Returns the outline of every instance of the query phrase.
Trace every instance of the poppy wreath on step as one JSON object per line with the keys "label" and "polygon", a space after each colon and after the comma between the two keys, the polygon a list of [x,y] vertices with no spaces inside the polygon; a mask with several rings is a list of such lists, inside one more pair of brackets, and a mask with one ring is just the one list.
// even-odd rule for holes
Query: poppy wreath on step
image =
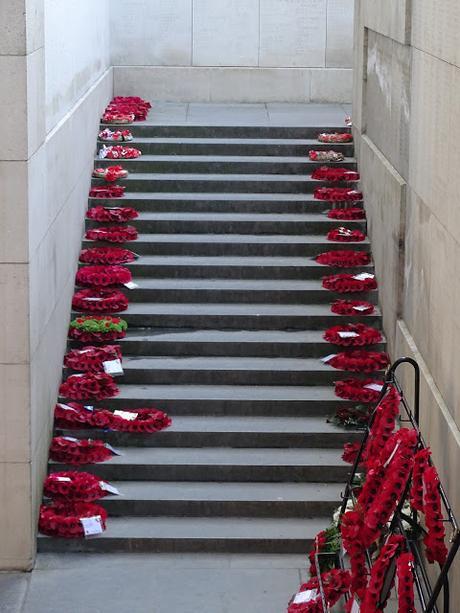
{"label": "poppy wreath on step", "polygon": [[[110,428],[116,431],[134,433],[152,433],[157,432],[169,427],[172,423],[171,418],[165,413],[159,410],[151,408],[142,408],[138,409],[123,409],[122,414],[112,414],[110,422]],[[130,417],[134,415],[134,419]]]}
{"label": "poppy wreath on step", "polygon": [[323,200],[332,202],[337,201],[337,202],[352,201],[359,201],[363,199],[363,195],[362,192],[348,188],[343,188],[335,187],[337,188],[327,187],[319,187],[314,190],[314,198],[318,200]]}
{"label": "poppy wreath on step", "polygon": [[98,228],[93,228],[86,231],[85,238],[96,241],[105,241],[115,243],[122,243],[136,240],[138,236],[137,230],[132,226],[106,226]]}
{"label": "poppy wreath on step", "polygon": [[112,412],[106,409],[95,409],[92,407],[87,407],[75,402],[70,402],[66,403],[57,403],[55,406],[54,418],[56,428],[65,429],[83,429],[90,428],[109,429],[110,427]]}
{"label": "poppy wreath on step", "polygon": [[101,119],[102,123],[115,124],[125,124],[134,122],[135,117],[134,113],[128,112],[116,111],[118,110],[110,111],[106,110],[103,115]]}
{"label": "poppy wreath on step", "polygon": [[357,207],[351,207],[349,208],[334,208],[328,211],[327,215],[329,219],[334,219],[346,221],[355,220],[360,220],[365,219],[365,213],[364,209]]}
{"label": "poppy wreath on step", "polygon": [[318,136],[318,141],[325,143],[347,143],[353,140],[352,134],[348,132],[339,133],[337,132],[333,132],[331,133],[320,133]]}
{"label": "poppy wreath on step", "polygon": [[117,265],[103,266],[105,265],[92,265],[82,267],[77,271],[76,278],[76,284],[85,287],[94,287],[98,288],[103,287],[119,285],[123,285],[132,281],[132,273],[125,267]]}
{"label": "poppy wreath on step", "polygon": [[322,253],[316,256],[316,262],[320,264],[335,267],[344,268],[362,266],[368,265],[370,262],[370,256],[369,252],[349,250],[335,250]]}
{"label": "poppy wreath on step", "polygon": [[126,331],[128,326],[126,321],[118,317],[104,316],[81,316],[71,321],[68,335],[70,339],[76,340],[84,343],[97,342],[107,342],[121,339],[126,336]]}
{"label": "poppy wreath on step", "polygon": [[127,178],[129,173],[122,166],[118,165],[114,165],[112,166],[108,166],[104,168],[98,168],[94,169],[92,175],[93,177],[103,179],[107,182],[114,182],[119,179]]}
{"label": "poppy wreath on step", "polygon": [[95,247],[93,248],[84,249],[80,252],[79,261],[82,263],[90,264],[111,265],[124,264],[132,262],[136,260],[136,254],[129,250],[119,247]]}
{"label": "poppy wreath on step", "polygon": [[386,602],[382,603],[382,607],[379,606],[381,596],[388,570],[392,561],[398,553],[404,542],[404,537],[401,535],[391,535],[383,546],[371,569],[369,581],[360,610],[363,613],[373,613],[377,611],[383,611],[386,606]]}
{"label": "poppy wreath on step", "polygon": [[331,311],[336,314],[352,316],[355,315],[369,315],[375,312],[375,306],[366,301],[339,300],[334,301],[331,305]]}
{"label": "poppy wreath on step", "polygon": [[107,146],[103,145],[98,154],[99,159],[134,159],[139,157],[143,154],[140,150],[132,147],[126,147],[121,145],[117,145]]}
{"label": "poppy wreath on step", "polygon": [[111,494],[102,486],[106,483],[96,476],[88,472],[70,471],[53,472],[45,479],[43,492],[45,496],[53,499],[62,500],[69,502],[91,502],[102,498]]}
{"label": "poppy wreath on step", "polygon": [[[351,582],[351,577],[349,572],[345,570],[335,569],[321,573],[321,581],[328,607],[332,607],[338,602],[341,597],[349,591]],[[312,590],[317,594],[310,601],[295,603],[295,597],[289,602],[287,613],[323,613],[323,608],[319,585],[319,581],[317,577],[313,577],[306,583],[300,586],[298,594]]]}
{"label": "poppy wreath on step", "polygon": [[120,391],[114,381],[113,377],[105,373],[86,373],[72,375],[64,382],[60,385],[59,392],[61,396],[75,400],[84,400],[91,399],[100,400],[117,396]]}
{"label": "poppy wreath on step", "polygon": [[326,238],[330,241],[341,242],[360,242],[364,241],[366,237],[364,233],[359,230],[352,230],[348,228],[343,227],[339,227],[329,231]]}
{"label": "poppy wreath on step", "polygon": [[360,177],[359,173],[348,169],[339,167],[335,167],[321,166],[313,171],[310,178],[317,180],[321,180],[333,182],[340,181],[358,181]]}
{"label": "poppy wreath on step", "polygon": [[128,130],[120,130],[112,131],[107,128],[99,132],[98,137],[100,140],[113,142],[114,141],[124,142],[133,140],[132,133]]}
{"label": "poppy wreath on step", "polygon": [[127,297],[119,291],[108,289],[96,289],[84,289],[75,293],[72,300],[72,307],[76,310],[90,313],[95,312],[114,313],[123,311],[127,309],[129,304]]}
{"label": "poppy wreath on step", "polygon": [[322,285],[324,288],[337,293],[353,293],[364,292],[376,289],[377,287],[377,283],[373,274],[363,279],[357,279],[355,275],[343,273],[341,274],[331,275],[323,278]]}
{"label": "poppy wreath on step", "polygon": [[323,162],[342,162],[344,159],[344,154],[340,152],[332,150],[324,151],[326,150],[309,150],[309,156],[310,160],[314,161]]}
{"label": "poppy wreath on step", "polygon": [[72,465],[80,465],[101,463],[110,459],[115,455],[108,445],[101,440],[85,439],[77,439],[70,437],[54,437],[51,442],[50,451],[50,459],[56,462]]}
{"label": "poppy wreath on step", "polygon": [[378,401],[382,390],[374,389],[371,386],[383,387],[384,383],[383,381],[374,379],[365,379],[351,378],[335,382],[335,393],[338,397],[355,402],[372,403]]}
{"label": "poppy wreath on step", "polygon": [[150,109],[151,109],[151,104],[147,101],[139,97],[131,96],[118,96],[113,98],[106,108],[105,111],[106,114],[111,112],[122,113],[129,113],[133,115],[135,121],[141,121],[146,119]]}
{"label": "poppy wreath on step", "polygon": [[350,510],[343,514],[340,524],[340,528],[343,546],[350,558],[351,582],[351,591],[362,598],[364,595],[368,579],[368,570],[367,570],[365,549],[361,542],[360,537],[363,527],[363,521],[362,514],[354,510]]}
{"label": "poppy wreath on step", "polygon": [[41,505],[39,516],[39,528],[40,532],[49,536],[64,538],[83,538],[85,535],[81,519],[86,518],[96,517],[100,518],[101,526],[104,531],[106,528],[107,512],[101,506],[91,503],[82,502],[68,503],[55,502],[50,505]]}
{"label": "poppy wreath on step", "polygon": [[88,209],[86,216],[87,218],[95,221],[104,223],[109,222],[125,222],[137,218],[139,215],[135,209],[128,207],[108,207],[99,206]]}
{"label": "poppy wreath on step", "polygon": [[364,429],[368,423],[370,414],[369,408],[365,405],[359,405],[350,408],[348,407],[339,407],[333,417],[327,420],[335,425],[346,428],[360,429]]}
{"label": "poppy wreath on step", "polygon": [[384,369],[389,365],[389,356],[384,352],[377,352],[362,350],[354,350],[356,351],[344,352],[335,355],[328,360],[327,364],[339,370],[355,372],[362,372],[369,373]]}
{"label": "poppy wreath on step", "polygon": [[116,360],[122,360],[122,355],[120,345],[106,345],[98,347],[94,346],[89,346],[82,349],[72,349],[64,356],[64,365],[73,370],[84,372],[103,372],[104,368],[103,363],[107,361]]}
{"label": "poppy wreath on step", "polygon": [[335,326],[330,328],[324,333],[323,338],[328,342],[336,345],[348,347],[356,347],[376,344],[382,342],[382,335],[378,330],[361,323],[350,324]]}
{"label": "poppy wreath on step", "polygon": [[95,186],[90,189],[89,196],[91,198],[103,198],[105,199],[118,198],[123,196],[125,191],[125,187],[116,185],[109,185],[105,186]]}
{"label": "poppy wreath on step", "polygon": [[341,455],[342,459],[345,463],[354,464],[355,462],[361,447],[361,442],[349,442],[344,444],[342,456]]}

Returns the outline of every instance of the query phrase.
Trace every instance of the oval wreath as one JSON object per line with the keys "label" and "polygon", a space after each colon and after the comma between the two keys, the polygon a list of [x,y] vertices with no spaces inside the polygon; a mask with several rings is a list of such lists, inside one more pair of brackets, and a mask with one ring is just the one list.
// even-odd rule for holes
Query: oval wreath
{"label": "oval wreath", "polygon": [[343,227],[339,227],[329,231],[326,238],[330,241],[341,242],[361,242],[365,240],[366,236],[364,233],[359,230],[352,230],[348,228]]}
{"label": "oval wreath", "polygon": [[331,311],[336,314],[352,316],[353,315],[369,315],[375,312],[375,306],[366,301],[339,300],[334,301],[331,305]]}
{"label": "oval wreath", "polygon": [[105,241],[115,243],[122,243],[136,240],[138,237],[138,231],[132,226],[104,226],[104,227],[88,229],[85,234],[86,239],[97,241]]}
{"label": "oval wreath", "polygon": [[68,368],[78,371],[91,372],[104,372],[103,362],[113,360],[122,359],[121,349],[119,345],[107,345],[102,347],[89,346],[82,349],[72,349],[64,356],[64,365]]}
{"label": "oval wreath", "polygon": [[360,177],[358,172],[349,170],[345,168],[339,167],[335,167],[321,166],[313,171],[310,178],[317,180],[321,180],[333,182],[340,181],[358,181]]}
{"label": "oval wreath", "polygon": [[83,249],[80,253],[79,259],[81,263],[110,265],[123,264],[132,262],[136,259],[136,255],[132,251],[118,247],[92,247],[94,248]]}
{"label": "oval wreath", "polygon": [[39,528],[40,532],[49,536],[64,538],[80,538],[84,537],[84,531],[83,526],[80,520],[83,518],[95,517],[99,516],[101,519],[102,529],[106,529],[107,512],[101,506],[91,503],[82,502],[70,503],[65,503],[57,502],[50,505],[41,505],[39,516]]}
{"label": "oval wreath", "polygon": [[97,168],[93,170],[92,176],[96,178],[100,178],[105,180],[107,182],[115,182],[116,180],[126,178],[128,175],[128,171],[121,166],[117,165],[113,166],[109,166],[104,168]]}
{"label": "oval wreath", "polygon": [[51,442],[50,451],[50,459],[56,462],[72,465],[79,465],[100,463],[110,459],[114,454],[110,449],[102,440],[82,439],[74,439],[70,437],[54,437]]}
{"label": "oval wreath", "polygon": [[85,287],[101,287],[117,285],[121,285],[128,283],[132,280],[131,272],[125,267],[117,265],[103,266],[105,265],[83,266],[77,271],[76,278],[76,284]]}
{"label": "oval wreath", "polygon": [[363,346],[376,344],[382,342],[382,335],[377,329],[367,326],[361,322],[356,324],[350,324],[335,326],[330,328],[324,333],[323,338],[328,342],[336,345],[348,347],[353,346]]}
{"label": "oval wreath", "polygon": [[88,472],[70,471],[53,472],[45,479],[43,495],[53,499],[64,500],[71,502],[78,501],[83,502],[91,502],[109,495],[109,492],[100,485],[105,483],[96,476]]}
{"label": "oval wreath", "polygon": [[102,155],[102,159],[106,158],[109,159],[132,159],[140,157],[142,154],[141,150],[131,147],[127,147],[120,145],[115,145],[111,146],[104,146],[100,153]]}
{"label": "oval wreath", "polygon": [[105,199],[118,198],[123,196],[125,191],[125,187],[116,185],[108,185],[104,186],[94,186],[90,189],[89,196],[91,198],[103,198]]}
{"label": "oval wreath", "polygon": [[344,154],[340,152],[332,150],[309,150],[309,156],[310,160],[314,161],[325,162],[340,162],[344,160]]}
{"label": "oval wreath", "polygon": [[122,339],[126,336],[127,322],[121,318],[108,316],[93,316],[92,315],[79,317],[71,321],[68,335],[71,339],[86,343],[89,342],[104,342]]}
{"label": "oval wreath", "polygon": [[95,221],[104,223],[109,222],[125,222],[137,218],[139,215],[135,209],[130,207],[108,207],[98,206],[89,209],[86,214],[87,219],[90,219]]}
{"label": "oval wreath", "polygon": [[377,288],[377,284],[374,276],[367,278],[361,280],[350,274],[343,273],[341,274],[331,275],[323,278],[322,285],[324,288],[337,293],[353,293],[369,291]]}
{"label": "oval wreath", "polygon": [[54,415],[56,428],[63,429],[77,429],[92,428],[109,429],[112,415],[111,411],[104,409],[94,409],[91,407],[87,408],[79,403],[73,402],[64,403],[56,403]]}
{"label": "oval wreath", "polygon": [[335,187],[337,188],[327,187],[319,187],[314,190],[314,198],[319,200],[334,201],[358,201],[363,199],[363,195],[362,192],[348,188],[343,188]]}
{"label": "oval wreath", "polygon": [[370,262],[370,256],[369,252],[349,250],[335,250],[322,253],[316,257],[316,261],[320,264],[329,266],[342,268],[362,266],[368,265]]}
{"label": "oval wreath", "polygon": [[60,385],[59,392],[61,396],[77,400],[95,399],[100,400],[117,396],[119,392],[119,390],[114,381],[113,377],[104,373],[87,373],[83,374],[71,375],[67,380]]}
{"label": "oval wreath", "polygon": [[160,431],[168,427],[172,424],[171,418],[165,413],[156,409],[150,408],[142,408],[138,409],[124,409],[122,413],[129,413],[136,416],[132,419],[123,416],[112,414],[110,422],[110,428],[114,431],[136,433],[152,433]]}
{"label": "oval wreath", "polygon": [[127,297],[119,291],[108,289],[84,289],[75,293],[73,297],[72,304],[73,309],[78,311],[95,312],[112,312],[114,313],[123,311],[127,309],[129,303]]}
{"label": "oval wreath", "polygon": [[388,354],[384,352],[376,352],[361,350],[357,350],[355,351],[338,353],[335,356],[328,360],[327,364],[337,369],[346,371],[357,372],[362,372],[369,373],[384,369],[390,363]]}
{"label": "oval wreath", "polygon": [[366,403],[371,403],[375,402],[379,399],[381,392],[370,388],[367,386],[374,385],[383,387],[384,383],[383,381],[374,379],[365,379],[351,378],[335,382],[335,395],[341,398],[352,401]]}
{"label": "oval wreath", "polygon": [[340,133],[336,132],[330,133],[320,133],[318,136],[318,141],[325,143],[344,143],[351,142],[353,139],[352,133],[346,132]]}
{"label": "oval wreath", "polygon": [[351,207],[349,208],[334,208],[328,211],[327,216],[331,219],[343,220],[344,221],[365,219],[365,213],[364,209],[357,207]]}

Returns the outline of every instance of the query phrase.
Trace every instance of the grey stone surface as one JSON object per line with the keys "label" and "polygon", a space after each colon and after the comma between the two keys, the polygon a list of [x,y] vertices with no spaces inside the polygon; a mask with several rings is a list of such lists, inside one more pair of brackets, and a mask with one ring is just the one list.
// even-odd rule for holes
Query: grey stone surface
{"label": "grey stone surface", "polygon": [[0,573],[0,613],[22,613],[24,602],[29,582],[30,575],[26,573]]}

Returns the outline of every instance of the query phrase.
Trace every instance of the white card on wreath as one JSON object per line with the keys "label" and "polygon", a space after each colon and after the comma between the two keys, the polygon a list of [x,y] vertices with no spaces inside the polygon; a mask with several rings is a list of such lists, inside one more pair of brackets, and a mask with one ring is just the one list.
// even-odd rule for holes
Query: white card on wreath
{"label": "white card on wreath", "polygon": [[337,354],[331,354],[322,358],[321,357],[321,361],[324,363],[327,363],[334,358]]}
{"label": "white card on wreath", "polygon": [[97,535],[103,533],[102,519],[100,515],[89,517],[84,518],[80,518],[80,521],[83,527],[85,537]]}
{"label": "white card on wreath", "polygon": [[382,385],[375,383],[369,383],[371,384],[366,384],[364,387],[373,391],[379,392],[383,389],[383,385]]}
{"label": "white card on wreath", "polygon": [[305,603],[314,600],[318,597],[318,591],[314,589],[297,593],[294,599],[293,603],[296,604]]}
{"label": "white card on wreath", "polygon": [[128,421],[132,421],[136,419],[138,417],[138,413],[125,411],[120,410],[116,410],[115,412],[114,410],[114,415],[122,418]]}
{"label": "white card on wreath", "polygon": [[107,374],[115,376],[120,376],[124,374],[120,358],[114,360],[105,361],[101,364],[103,364],[104,372]]}
{"label": "white card on wreath", "polygon": [[344,339],[349,338],[354,338],[359,337],[359,334],[355,332],[351,331],[339,331],[338,334],[339,337]]}
{"label": "white card on wreath", "polygon": [[121,495],[118,489],[108,483],[104,481],[99,481],[99,485],[102,490],[114,495]]}
{"label": "white card on wreath", "polygon": [[353,279],[357,280],[362,281],[369,279],[373,279],[374,277],[374,275],[369,273],[360,273],[358,274],[353,276]]}
{"label": "white card on wreath", "polygon": [[122,453],[113,447],[108,443],[105,443],[105,447],[110,450],[113,454],[119,456],[123,455]]}

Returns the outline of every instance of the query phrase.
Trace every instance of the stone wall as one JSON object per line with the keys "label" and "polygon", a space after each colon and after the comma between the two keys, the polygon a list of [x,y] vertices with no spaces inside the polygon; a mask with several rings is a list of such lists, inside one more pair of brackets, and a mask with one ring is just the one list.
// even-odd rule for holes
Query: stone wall
{"label": "stone wall", "polygon": [[116,94],[127,94],[134,90],[144,97],[154,100],[231,102],[310,101],[349,102],[351,98],[353,0],[116,0],[110,3],[111,21],[111,44]]}
{"label": "stone wall", "polygon": [[[456,469],[460,461],[460,379],[457,374],[456,353],[460,338],[460,328],[456,314],[457,292],[460,297],[460,278],[455,268],[460,261],[460,218],[458,203],[457,170],[459,166],[460,56],[457,25],[460,19],[460,4],[454,0],[438,3],[433,0],[385,0],[357,0],[355,4],[355,67],[353,120],[374,257],[379,278],[385,328],[393,358],[405,355],[416,357],[422,368],[421,422],[424,436],[433,449],[433,455],[458,517],[460,513],[460,491]],[[460,602],[460,563],[456,563],[453,602]],[[402,377],[409,386],[409,371]]]}

